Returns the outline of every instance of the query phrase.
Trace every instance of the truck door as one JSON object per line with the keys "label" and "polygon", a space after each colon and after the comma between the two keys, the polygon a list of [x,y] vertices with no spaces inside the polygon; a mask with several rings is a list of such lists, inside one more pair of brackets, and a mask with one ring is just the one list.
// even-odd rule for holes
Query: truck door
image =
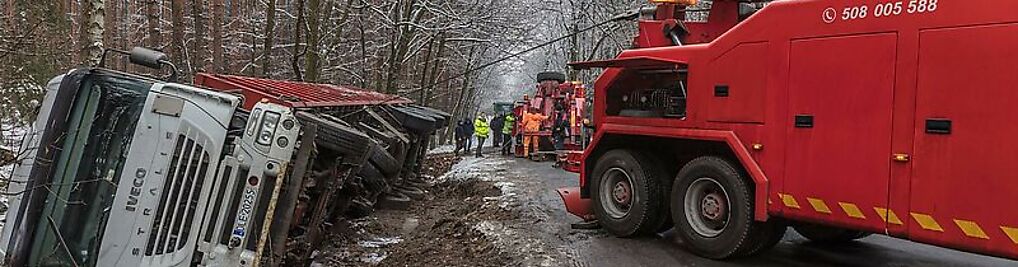
{"label": "truck door", "polygon": [[915,120],[913,170],[907,227],[910,238],[931,243],[1001,256],[1018,257],[1018,210],[1013,206],[1018,195],[1018,140],[1018,114],[1015,110],[1018,99],[1018,91],[1015,86],[1018,82],[1014,64],[1018,59],[1018,23],[921,30],[919,36],[916,114]]}
{"label": "truck door", "polygon": [[875,210],[887,206],[890,166],[893,99],[897,35],[892,33],[849,36],[827,37],[793,40],[790,45],[786,170],[783,188],[778,191],[778,199],[786,216],[802,220],[883,233],[885,227]]}

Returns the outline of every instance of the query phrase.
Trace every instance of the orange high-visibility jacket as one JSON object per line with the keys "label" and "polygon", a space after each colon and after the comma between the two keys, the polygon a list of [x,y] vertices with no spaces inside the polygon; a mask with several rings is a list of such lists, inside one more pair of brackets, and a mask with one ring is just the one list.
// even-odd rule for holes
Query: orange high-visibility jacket
{"label": "orange high-visibility jacket", "polygon": [[549,117],[547,116],[536,113],[525,112],[523,117],[523,126],[525,131],[529,133],[536,132],[540,131],[540,123],[545,120]]}

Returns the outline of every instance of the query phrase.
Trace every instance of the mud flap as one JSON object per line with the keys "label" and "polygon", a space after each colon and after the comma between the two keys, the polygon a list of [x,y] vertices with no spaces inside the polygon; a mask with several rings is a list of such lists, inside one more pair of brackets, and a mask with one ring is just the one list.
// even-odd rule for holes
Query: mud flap
{"label": "mud flap", "polygon": [[585,221],[595,220],[596,218],[591,209],[591,199],[583,199],[580,195],[580,187],[569,187],[567,188],[560,188],[556,190],[563,200],[566,207],[567,212],[579,217]]}

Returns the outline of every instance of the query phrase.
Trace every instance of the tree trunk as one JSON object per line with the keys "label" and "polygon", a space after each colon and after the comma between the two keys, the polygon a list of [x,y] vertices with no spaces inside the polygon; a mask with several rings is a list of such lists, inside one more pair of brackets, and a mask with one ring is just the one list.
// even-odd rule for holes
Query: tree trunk
{"label": "tree trunk", "polygon": [[426,86],[423,93],[423,98],[420,104],[422,105],[429,106],[431,101],[432,93],[437,82],[439,78],[440,71],[442,71],[445,69],[442,65],[443,61],[442,60],[445,47],[446,41],[444,34],[440,34],[439,41],[437,46],[437,50],[433,64],[432,72],[431,77]]}
{"label": "tree trunk", "polygon": [[[223,55],[224,51],[223,44],[223,18],[226,16],[224,11],[225,7],[223,0],[212,0],[212,6],[211,6],[213,15],[211,20],[212,50],[212,65],[211,72],[216,73],[221,73],[224,71],[225,67]],[[233,12],[237,12],[235,9]]]}
{"label": "tree trunk", "polygon": [[185,25],[183,21],[184,13],[184,0],[171,0],[171,25],[172,29],[171,48],[171,53],[170,58],[174,59],[178,67],[184,67],[185,57],[186,59],[184,42],[185,30]]}
{"label": "tree trunk", "polygon": [[194,37],[191,60],[193,68],[193,73],[205,71],[206,65],[206,51],[207,47],[206,40],[207,33],[206,28],[206,24],[204,18],[205,0],[192,0],[192,7],[191,14],[193,21],[194,33]]}
{"label": "tree trunk", "polygon": [[103,43],[103,38],[105,30],[104,20],[105,12],[105,4],[103,0],[84,0],[84,5],[82,11],[82,27],[81,43],[83,47],[81,57],[85,65],[90,66],[94,66],[98,65],[102,57]]}
{"label": "tree trunk", "polygon": [[305,48],[300,45],[301,41],[301,33],[304,26],[305,14],[304,9],[305,0],[297,0],[297,20],[294,26],[294,35],[293,40],[294,44],[293,49],[293,57],[291,63],[296,81],[304,81],[301,68],[301,59],[306,52]]}
{"label": "tree trunk", "polygon": [[[104,8],[109,11],[104,17],[104,24],[106,28],[103,34],[103,43],[105,47],[120,48],[115,45],[114,40],[120,40],[118,33],[118,23],[117,19],[118,9],[118,1],[112,1]],[[121,67],[119,63],[123,61],[118,58],[112,58],[106,62],[105,61],[106,66],[113,69],[120,69]]]}
{"label": "tree trunk", "polygon": [[[320,68],[319,64],[320,58],[319,50],[320,36],[320,27],[321,5],[320,0],[310,0],[308,3],[308,26],[307,43],[305,63],[306,80],[312,82],[317,82],[320,74]],[[347,10],[349,5],[343,9]]]}
{"label": "tree trunk", "polygon": [[276,0],[267,0],[266,9],[266,25],[265,25],[263,50],[262,59],[262,76],[269,79],[271,72],[272,52],[274,44],[274,37]]}
{"label": "tree trunk", "polygon": [[162,5],[161,6],[162,0],[149,0],[146,4],[147,29],[148,33],[146,46],[153,49],[163,49],[163,45],[161,42],[161,28],[160,16]]}

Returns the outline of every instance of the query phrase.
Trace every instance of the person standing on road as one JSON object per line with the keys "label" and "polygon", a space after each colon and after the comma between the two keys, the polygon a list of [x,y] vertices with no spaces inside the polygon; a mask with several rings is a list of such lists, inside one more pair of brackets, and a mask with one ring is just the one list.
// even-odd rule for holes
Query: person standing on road
{"label": "person standing on road", "polygon": [[485,141],[488,137],[490,132],[489,124],[485,119],[484,113],[481,113],[474,122],[474,126],[475,134],[477,137],[478,142],[477,143],[476,157],[482,157],[482,151],[483,145]]}
{"label": "person standing on road", "polygon": [[473,138],[473,137],[475,133],[474,125],[472,122],[475,120],[472,118],[467,118],[465,119],[464,120],[464,128],[466,143],[466,151],[468,155],[470,150],[472,150]]}
{"label": "person standing on road", "polygon": [[[456,145],[454,152],[454,154],[458,156],[461,150],[467,147],[466,146],[467,140],[470,136],[466,133],[466,126],[467,122],[465,119],[457,122],[457,124],[454,130],[454,134]],[[469,154],[469,149],[465,151]]]}
{"label": "person standing on road", "polygon": [[493,137],[492,136],[493,143],[492,143],[494,147],[499,147],[502,143],[503,136],[501,132],[504,122],[503,118],[505,116],[497,113],[490,122],[490,129],[493,129],[492,133]]}
{"label": "person standing on road", "polygon": [[538,153],[539,143],[539,137],[537,134],[540,130],[541,122],[549,118],[545,115],[541,115],[536,107],[531,107],[529,112],[525,112],[523,118],[524,138],[523,136],[524,157],[530,158],[530,151],[531,143],[533,146],[533,151]]}
{"label": "person standing on road", "polygon": [[499,119],[503,121],[503,125],[501,129],[502,137],[503,138],[501,151],[503,155],[511,155],[512,151],[512,140],[513,138],[512,133],[515,127],[516,118],[514,113],[507,113],[504,117]]}

